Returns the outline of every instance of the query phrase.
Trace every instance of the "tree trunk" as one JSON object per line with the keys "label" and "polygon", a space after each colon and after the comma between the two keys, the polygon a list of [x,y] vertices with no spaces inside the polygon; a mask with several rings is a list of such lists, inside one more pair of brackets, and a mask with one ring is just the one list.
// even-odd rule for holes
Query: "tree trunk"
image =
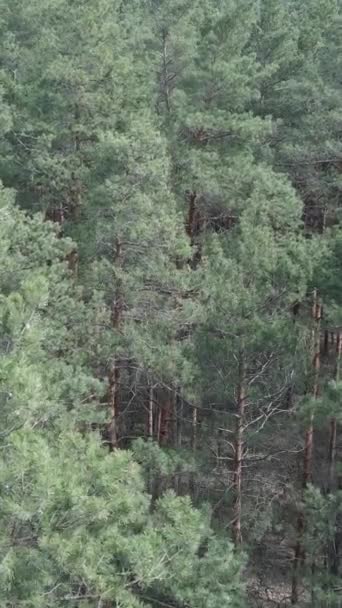
{"label": "tree trunk", "polygon": [[199,242],[196,244],[196,239],[195,237],[199,234],[201,222],[200,214],[197,208],[197,195],[196,191],[188,193],[188,200],[189,204],[188,211],[188,217],[186,225],[186,231],[190,239],[190,243],[193,250],[193,254],[190,263],[192,269],[196,269],[201,260],[201,251]]}
{"label": "tree trunk", "polygon": [[162,418],[162,407],[160,403],[158,403],[158,411],[157,430],[157,440],[159,447],[161,443],[161,436]]}
{"label": "tree trunk", "polygon": [[327,355],[329,354],[329,330],[325,330],[324,333],[324,354]]}
{"label": "tree trunk", "polygon": [[172,390],[171,397],[171,437],[172,445],[176,450],[178,446],[178,413],[177,409],[178,407],[178,403],[177,390]]}
{"label": "tree trunk", "polygon": [[237,400],[237,412],[236,427],[235,444],[234,467],[233,479],[234,493],[234,511],[232,529],[233,538],[235,546],[240,545],[242,541],[241,530],[242,487],[242,470],[244,445],[243,441],[244,425],[244,419],[246,403],[246,384],[245,373],[246,375],[245,364],[243,354],[240,355],[239,370],[239,380]]}
{"label": "tree trunk", "polygon": [[154,430],[154,396],[153,387],[152,384],[149,388],[148,410],[148,436],[150,440],[153,440]]}
{"label": "tree trunk", "polygon": [[[329,445],[328,462],[329,466],[328,479],[329,480],[328,491],[332,491],[335,481],[335,470],[336,452],[337,430],[337,422],[336,417],[332,417],[330,421],[330,434]],[[335,367],[334,374],[336,383],[339,381],[340,371],[340,361],[341,357],[342,345],[341,333],[338,331],[336,339],[336,354]]]}
{"label": "tree trunk", "polygon": [[329,442],[328,465],[328,487],[327,489],[328,493],[331,493],[333,489],[335,481],[335,469],[336,451],[337,429],[337,421],[335,417],[332,417],[330,421],[330,433]]}
{"label": "tree trunk", "polygon": [[[337,421],[336,417],[332,417],[330,421],[330,434],[329,441],[328,464],[328,485],[327,492],[330,493],[336,488],[336,456],[337,434]],[[328,542],[328,561],[330,573],[334,576],[338,576],[339,572],[339,547],[341,543],[340,522],[340,517],[337,515],[335,523],[335,531],[334,538]],[[337,383],[339,381],[340,371],[340,364],[342,345],[342,341],[340,332],[338,332],[336,338],[336,355],[334,375]],[[341,489],[341,478],[338,481],[338,488]]]}
{"label": "tree trunk", "polygon": [[184,409],[184,402],[182,396],[180,386],[177,390],[176,404],[177,418],[177,447],[180,448],[182,447],[183,439],[183,431]]}
{"label": "tree trunk", "polygon": [[76,249],[74,249],[66,256],[66,260],[68,264],[68,267],[73,274],[76,279],[78,274],[79,261],[79,257],[78,253]]}
{"label": "tree trunk", "polygon": [[[313,370],[313,376],[311,394],[314,399],[318,399],[319,389],[320,355],[320,334],[321,306],[315,289],[312,308],[312,318],[313,322],[312,335],[312,340],[313,358],[312,362]],[[313,438],[313,426],[314,418],[313,413],[310,416],[308,427],[305,434],[304,458],[303,475],[303,489],[304,491],[311,480],[312,474]]]}
{"label": "tree trunk", "polygon": [[[110,446],[112,450],[116,448],[119,439],[118,428],[118,418],[120,411],[120,388],[121,372],[119,362],[115,356],[109,373],[108,403],[110,411],[110,421],[108,426],[108,430]],[[116,295],[113,301],[112,312],[112,326],[115,331],[119,332],[122,319],[122,309],[123,311],[121,288],[121,282],[118,280]],[[122,247],[121,242],[117,239],[115,253],[115,263],[120,267],[122,263]]]}
{"label": "tree trunk", "polygon": [[[77,221],[79,218],[82,200],[82,195],[83,187],[80,179],[76,172],[72,170],[71,175],[71,182],[68,194],[68,203],[67,208],[68,214],[73,221]],[[79,156],[81,145],[79,126],[81,115],[80,103],[76,103],[74,110],[74,123],[76,127],[73,136],[73,140],[74,150],[77,156]]]}
{"label": "tree trunk", "polygon": [[117,448],[118,437],[117,420],[119,408],[119,391],[120,375],[120,371],[117,365],[117,362],[114,358],[109,376],[109,399],[110,417],[110,421],[108,427],[109,440],[111,449]]}
{"label": "tree trunk", "polygon": [[191,443],[191,447],[193,452],[196,452],[197,448],[197,429],[198,413],[198,409],[195,405],[192,410],[192,426]]}
{"label": "tree trunk", "polygon": [[193,464],[194,468],[190,471],[188,479],[188,492],[194,501],[196,500],[197,494],[196,490],[198,489],[196,483],[196,478],[197,474],[195,462],[195,457],[197,450],[198,436],[197,438],[198,424],[198,409],[196,406],[192,406],[191,419],[191,449],[194,455]]}
{"label": "tree trunk", "polygon": [[169,445],[170,432],[171,412],[171,405],[168,399],[163,404],[161,408],[161,413],[160,436],[160,444],[165,446]]}
{"label": "tree trunk", "polygon": [[[311,316],[312,318],[312,366],[313,370],[311,388],[311,394],[314,399],[318,399],[319,387],[320,355],[320,335],[321,305],[317,294],[317,290],[314,290]],[[305,528],[305,517],[302,508],[298,515],[297,524],[297,540],[295,548],[292,580],[291,601],[292,605],[298,604],[299,573],[299,569],[305,560],[305,552],[303,544],[303,536]],[[313,413],[311,413],[305,436],[303,462],[302,495],[302,500],[304,500],[304,493],[312,477],[312,471],[314,419]]]}
{"label": "tree trunk", "polygon": [[299,565],[303,562],[304,558],[304,550],[302,544],[302,539],[304,531],[304,515],[302,511],[298,514],[297,525],[297,541],[295,546],[292,579],[291,600],[291,604],[294,605],[298,603],[298,599],[299,595],[298,591],[299,583]]}
{"label": "tree trunk", "polygon": [[[154,435],[154,391],[152,383],[149,388],[148,399],[148,437],[150,441],[153,441]],[[154,482],[153,471],[149,468],[148,475],[148,489],[151,496],[153,497],[154,493]]]}
{"label": "tree trunk", "polygon": [[162,91],[164,99],[167,112],[170,113],[170,87],[169,89],[170,81],[170,76],[168,72],[168,65],[167,46],[168,34],[166,30],[164,30],[162,35],[163,47],[162,51],[163,59],[162,57],[163,62]]}

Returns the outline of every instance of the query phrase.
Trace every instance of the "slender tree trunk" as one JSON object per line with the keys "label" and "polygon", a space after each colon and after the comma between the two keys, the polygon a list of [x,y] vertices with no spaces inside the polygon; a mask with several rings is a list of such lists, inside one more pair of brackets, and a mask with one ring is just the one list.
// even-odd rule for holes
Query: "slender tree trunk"
{"label": "slender tree trunk", "polygon": [[163,85],[162,83],[163,89],[163,95],[167,112],[170,113],[170,87],[169,89],[170,81],[170,76],[168,72],[168,56],[167,49],[168,33],[164,29],[162,38],[163,44],[162,54],[163,68]]}
{"label": "slender tree trunk", "polygon": [[[148,402],[148,437],[150,441],[153,441],[154,435],[154,391],[153,386],[151,383],[149,387]],[[151,496],[155,495],[154,494],[154,484],[153,471],[150,469],[148,473],[148,489]]]}
{"label": "slender tree trunk", "polygon": [[[332,492],[336,486],[336,456],[337,434],[337,421],[336,417],[332,417],[330,421],[330,432],[328,458],[328,493]],[[341,535],[339,530],[340,524],[338,515],[335,522],[335,534],[333,539],[328,541],[328,558],[329,570],[332,575],[338,576],[339,570],[339,547],[341,540]],[[340,364],[342,345],[342,337],[340,332],[338,332],[336,338],[336,355],[334,375],[337,383],[339,381],[340,373]],[[341,485],[341,479],[339,479],[338,484],[339,490]]]}
{"label": "slender tree trunk", "polygon": [[190,244],[193,245],[194,243],[195,224],[196,212],[196,204],[197,194],[195,191],[189,193],[188,198],[189,205],[188,210],[188,216],[186,226],[186,231],[190,239]]}
{"label": "slender tree trunk", "polygon": [[[80,180],[75,171],[72,171],[71,176],[71,183],[68,196],[69,200],[68,203],[68,212],[73,221],[77,221],[79,217],[81,205],[82,191],[82,184]],[[74,150],[78,157],[80,152],[81,146],[81,140],[80,136],[79,125],[81,117],[81,111],[80,104],[76,102],[74,110],[74,119],[76,127],[73,134],[73,138]]]}
{"label": "slender tree trunk", "polygon": [[[171,399],[172,433],[172,444],[174,449],[176,450],[180,447],[179,440],[179,428],[181,421],[179,415],[179,386],[172,391]],[[178,496],[180,494],[181,480],[182,479],[181,466],[178,464],[174,472],[173,483],[174,490]]]}
{"label": "slender tree trunk", "polygon": [[[109,374],[108,402],[110,413],[110,421],[108,427],[109,440],[111,449],[116,449],[119,437],[118,434],[118,418],[120,411],[120,390],[121,372],[118,359],[114,356]],[[115,299],[113,300],[112,313],[112,326],[115,331],[119,331],[122,319],[122,298],[120,281],[119,280],[117,287]],[[121,242],[117,240],[115,252],[115,263],[120,267],[122,263],[122,247]]]}
{"label": "slender tree trunk", "polygon": [[341,361],[342,345],[342,337],[340,332],[337,333],[336,344],[336,355],[335,368],[334,372],[336,382],[339,382],[340,378],[340,365]]}
{"label": "slender tree trunk", "polygon": [[304,455],[303,464],[303,488],[305,489],[310,481],[312,472],[312,467],[313,445],[313,416],[311,413],[309,422],[308,427],[305,433]]}
{"label": "slender tree trunk", "polygon": [[80,151],[81,144],[79,128],[79,124],[81,116],[81,111],[80,104],[76,102],[74,112],[74,119],[76,124],[76,128],[74,138],[74,148],[76,153],[79,153]]}
{"label": "slender tree trunk", "polygon": [[[330,434],[329,441],[328,464],[328,491],[331,492],[333,488],[335,481],[335,470],[336,452],[337,430],[337,422],[336,417],[332,417],[330,421]],[[342,347],[342,337],[339,331],[336,338],[336,351],[335,368],[334,373],[335,381],[338,382],[340,374],[340,363]]]}
{"label": "slender tree trunk", "polygon": [[196,246],[196,237],[199,233],[200,229],[201,220],[199,212],[197,208],[197,191],[192,192],[188,193],[188,201],[189,205],[188,210],[188,216],[186,224],[186,231],[190,239],[190,243],[193,250],[193,254],[190,263],[192,269],[196,269],[201,260],[201,248],[198,242]]}
{"label": "slender tree trunk", "polygon": [[158,406],[158,411],[157,430],[157,440],[159,447],[161,444],[161,437],[162,419],[162,407],[159,401]]}
{"label": "slender tree trunk", "polygon": [[192,426],[191,443],[192,451],[196,453],[197,447],[197,432],[198,412],[198,408],[195,406],[193,406],[192,413]]}
{"label": "slender tree trunk", "polygon": [[149,390],[148,411],[148,436],[150,440],[153,440],[154,432],[154,394],[153,387],[154,386],[150,385]]}
{"label": "slender tree trunk", "polygon": [[324,332],[324,354],[327,355],[329,354],[329,330],[326,329]]}
{"label": "slender tree trunk", "polygon": [[333,490],[335,479],[335,471],[336,451],[337,429],[337,421],[335,417],[332,417],[330,421],[330,434],[329,441],[328,464],[328,494]]}
{"label": "slender tree trunk", "polygon": [[291,600],[291,604],[293,605],[297,604],[298,600],[299,572],[299,568],[304,558],[302,542],[302,538],[304,533],[304,515],[302,511],[298,514],[297,525],[297,541],[295,546],[292,579]]}
{"label": "slender tree trunk", "polygon": [[177,408],[178,404],[177,395],[177,390],[172,390],[170,399],[171,403],[170,411],[171,435],[172,445],[176,450],[178,446],[178,413]]}
{"label": "slender tree trunk", "polygon": [[[311,392],[314,399],[318,399],[319,389],[320,355],[320,332],[321,310],[321,306],[317,295],[317,291],[315,289],[312,310],[312,316],[313,324],[312,333],[313,355],[313,373],[312,388]],[[304,458],[303,475],[303,489],[306,489],[308,483],[311,481],[312,471],[313,441],[313,426],[314,418],[313,413],[310,416],[309,424],[305,434]]]}
{"label": "slender tree trunk", "polygon": [[119,406],[119,393],[120,371],[117,365],[117,361],[114,359],[110,372],[109,377],[109,399],[110,417],[110,421],[108,427],[109,440],[111,449],[117,448],[118,436],[117,421]]}
{"label": "slender tree trunk", "polygon": [[246,402],[246,383],[245,374],[246,374],[244,358],[243,354],[241,352],[239,366],[239,381],[237,399],[237,414],[236,425],[235,444],[234,467],[233,479],[234,491],[234,515],[232,527],[233,538],[235,546],[240,545],[242,541],[241,530],[242,487],[242,474],[243,458],[244,444],[243,440],[244,426],[244,421]]}
{"label": "slender tree trunk", "polygon": [[[311,316],[312,318],[312,369],[313,367],[311,393],[313,398],[317,400],[319,389],[320,353],[320,335],[321,305],[318,298],[317,290],[314,290]],[[291,601],[292,605],[298,604],[299,588],[299,567],[304,564],[305,558],[305,552],[303,544],[303,536],[305,528],[305,517],[302,508],[298,515],[297,526],[297,540],[295,548],[292,581]],[[311,413],[305,436],[303,462],[302,499],[304,501],[304,493],[310,480],[311,482],[312,472],[314,417]]]}
{"label": "slender tree trunk", "polygon": [[191,449],[193,453],[194,457],[193,462],[194,460],[194,466],[193,470],[189,472],[188,483],[189,489],[188,491],[194,501],[196,498],[196,466],[195,464],[196,460],[196,456],[198,441],[197,433],[198,431],[198,409],[196,406],[192,406],[191,419]]}
{"label": "slender tree trunk", "polygon": [[180,387],[177,390],[177,408],[176,406],[177,414],[177,447],[180,448],[182,447],[183,439],[183,430],[184,408],[184,400],[183,400]]}
{"label": "slender tree trunk", "polygon": [[162,397],[162,404],[160,410],[161,415],[160,418],[160,444],[167,446],[174,445],[173,440],[174,442],[173,432],[174,434],[174,402],[175,396],[174,391],[169,391],[168,389],[164,389]]}
{"label": "slender tree trunk", "polygon": [[324,206],[321,211],[321,216],[320,233],[323,235],[326,229],[327,213],[327,206]]}

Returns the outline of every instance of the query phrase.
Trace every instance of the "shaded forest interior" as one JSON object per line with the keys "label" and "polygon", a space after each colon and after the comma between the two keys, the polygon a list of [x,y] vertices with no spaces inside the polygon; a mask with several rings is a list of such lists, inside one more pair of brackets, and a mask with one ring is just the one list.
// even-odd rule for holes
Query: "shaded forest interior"
{"label": "shaded forest interior", "polygon": [[342,383],[340,374],[342,342],[342,0],[0,0],[0,608],[283,608],[287,607],[342,608]]}

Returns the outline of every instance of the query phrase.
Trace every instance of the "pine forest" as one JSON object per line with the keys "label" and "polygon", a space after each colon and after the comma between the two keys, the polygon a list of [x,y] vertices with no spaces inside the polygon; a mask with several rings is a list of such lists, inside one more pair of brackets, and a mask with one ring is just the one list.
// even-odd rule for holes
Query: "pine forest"
{"label": "pine forest", "polygon": [[0,608],[342,608],[342,0],[0,0]]}

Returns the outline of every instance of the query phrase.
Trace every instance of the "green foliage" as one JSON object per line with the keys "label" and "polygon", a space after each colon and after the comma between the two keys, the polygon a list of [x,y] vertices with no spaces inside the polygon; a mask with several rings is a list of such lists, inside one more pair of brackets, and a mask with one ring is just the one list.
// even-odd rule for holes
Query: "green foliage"
{"label": "green foliage", "polygon": [[94,376],[87,357],[86,344],[89,339],[84,332],[83,325],[96,308],[86,311],[71,274],[67,267],[66,257],[75,245],[68,239],[60,239],[52,224],[44,222],[40,215],[30,217],[13,205],[13,193],[2,189],[0,193],[1,200],[0,213],[0,253],[1,273],[0,324],[1,346],[0,373],[1,395],[1,419],[4,430],[27,425],[44,425],[64,415],[68,409],[75,408],[82,419],[81,404],[85,410],[92,394],[99,395],[104,391],[101,384]]}
{"label": "green foliage", "polygon": [[[328,445],[327,422],[333,416],[340,422],[341,388],[332,349],[322,357],[319,400],[306,393],[312,373],[312,324],[308,294],[317,288],[324,305],[323,330],[341,327],[341,233],[338,225],[341,200],[341,0],[194,0],[72,0],[0,0],[0,179],[5,187],[0,189],[0,442],[2,461],[1,531],[3,606],[72,606],[137,608],[142,605],[204,608],[241,605],[239,564],[226,537],[235,493],[237,441],[242,446],[242,536],[252,548],[270,533],[272,507],[283,483],[289,484],[292,506],[298,498],[297,475],[278,454],[301,453],[303,429],[314,415],[322,444]],[[311,487],[307,497],[307,543],[309,552],[323,554],[332,532],[326,522],[339,516],[339,491],[326,498]],[[180,491],[214,503],[214,521],[225,536],[221,543],[209,530],[208,514],[194,510],[189,499],[170,493],[157,499],[159,478],[166,478]],[[117,424],[119,447],[131,446],[132,452],[108,452],[89,431],[99,429],[104,440],[111,415]],[[320,444],[315,455],[317,482],[324,476],[326,451]],[[153,494],[152,505],[143,485],[144,475]],[[244,412],[237,411],[244,392]]]}
{"label": "green foliage", "polygon": [[81,599],[90,607],[111,600],[127,608],[158,605],[159,600],[199,607],[224,605],[235,607],[241,606],[240,564],[229,545],[214,539],[206,517],[192,507],[189,498],[180,498],[170,492],[160,499],[151,514],[149,507],[150,498],[145,492],[140,469],[129,452],[121,451],[106,454],[96,437],[83,438],[78,434],[65,432],[58,437],[28,431],[14,433],[1,458],[0,574],[1,606],[14,605],[32,607],[63,606],[66,601],[75,606]]}

